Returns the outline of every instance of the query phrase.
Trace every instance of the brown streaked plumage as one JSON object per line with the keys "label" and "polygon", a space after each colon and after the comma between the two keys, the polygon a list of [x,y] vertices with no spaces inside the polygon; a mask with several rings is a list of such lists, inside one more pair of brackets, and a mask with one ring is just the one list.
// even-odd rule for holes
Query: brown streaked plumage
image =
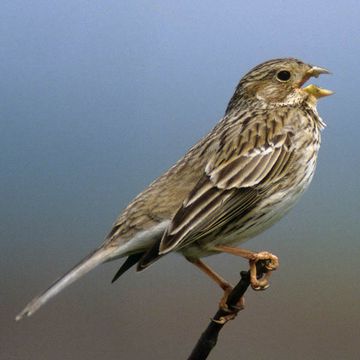
{"label": "brown streaked plumage", "polygon": [[[120,215],[103,244],[34,300],[16,318],[32,315],[36,310],[65,287],[101,263],[122,257],[129,256],[112,281],[136,263],[140,271],[163,255],[173,251],[179,252],[209,275],[226,291],[228,284],[202,262],[198,259],[221,251],[247,257],[252,265],[257,259],[268,257],[271,261],[270,270],[277,266],[277,257],[267,253],[258,254],[232,247],[249,239],[269,227],[290,209],[309,184],[313,176],[320,143],[320,132],[324,125],[316,110],[316,102],[320,97],[330,95],[331,91],[312,86],[301,87],[309,78],[328,73],[325,69],[306,64],[294,58],[271,60],[257,66],[243,77],[229,103],[224,116],[211,132],[188,151],[186,155],[134,199]],[[252,279],[254,287],[267,287],[267,280],[257,281],[254,273]]]}

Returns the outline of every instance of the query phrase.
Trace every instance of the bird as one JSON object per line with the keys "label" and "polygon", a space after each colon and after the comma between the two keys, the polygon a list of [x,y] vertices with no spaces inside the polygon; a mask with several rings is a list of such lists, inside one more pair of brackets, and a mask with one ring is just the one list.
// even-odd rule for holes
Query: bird
{"label": "bird", "polygon": [[227,253],[244,257],[250,261],[251,283],[254,289],[265,289],[268,285],[267,275],[259,280],[256,273],[256,263],[266,258],[268,270],[276,270],[279,258],[268,252],[255,252],[237,247],[242,243],[257,235],[271,226],[289,211],[308,187],[314,175],[324,122],[317,112],[317,100],[334,92],[314,85],[303,86],[310,78],[331,73],[325,68],[308,64],[298,59],[289,57],[269,60],[258,65],[244,75],[238,84],[228,104],[224,115],[211,131],[192,147],[180,160],[133,199],[120,214],[102,244],[35,298],[17,315],[16,320],[31,315],[63,289],[102,263],[121,258],[127,258],[112,280],[116,280],[135,264],[138,271],[143,270],[167,254],[174,252],[180,253],[187,260],[201,269],[227,293],[232,286],[204,262],[201,258],[221,253]]}

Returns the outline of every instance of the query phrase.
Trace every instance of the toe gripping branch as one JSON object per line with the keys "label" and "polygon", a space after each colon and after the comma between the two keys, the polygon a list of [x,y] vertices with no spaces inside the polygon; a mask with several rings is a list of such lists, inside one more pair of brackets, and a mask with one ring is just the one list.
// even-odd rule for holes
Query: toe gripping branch
{"label": "toe gripping branch", "polygon": [[[228,321],[235,318],[237,314],[243,307],[239,306],[241,299],[250,285],[251,285],[251,270],[245,271],[240,272],[241,278],[237,285],[232,290],[229,294],[226,301],[227,309],[223,308],[219,309],[211,320],[206,329],[202,334],[194,348],[188,360],[201,360],[206,359],[211,351],[215,346],[217,342],[219,333],[222,328],[226,323]],[[269,266],[269,260],[267,259],[256,261],[256,275],[257,279],[261,279],[272,270]]]}
{"label": "toe gripping branch", "polygon": [[[219,310],[211,320],[215,323],[223,326],[226,322],[235,318],[239,311],[244,310],[244,294],[250,285],[254,290],[264,290],[269,287],[268,278],[273,269],[272,264],[272,260],[267,258],[257,260],[257,261],[250,265],[250,271],[240,271],[241,279],[233,289],[228,294],[225,301],[225,306],[220,306]],[[254,286],[254,279],[259,286],[259,287]]]}
{"label": "toe gripping branch", "polygon": [[[267,289],[270,285],[269,284],[269,279],[271,272],[277,269],[279,265],[278,257],[268,252],[260,252],[258,253],[254,253],[254,259],[249,260],[250,270],[250,284],[254,290],[263,290]],[[264,269],[259,271],[258,266],[260,261],[260,266]]]}

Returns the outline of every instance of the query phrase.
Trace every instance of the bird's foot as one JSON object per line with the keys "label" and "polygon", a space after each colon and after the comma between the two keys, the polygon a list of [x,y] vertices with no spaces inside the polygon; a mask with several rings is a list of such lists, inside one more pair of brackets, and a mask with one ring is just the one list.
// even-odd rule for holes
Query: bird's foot
{"label": "bird's foot", "polygon": [[232,312],[233,310],[238,311],[242,310],[245,306],[245,302],[243,297],[241,297],[237,304],[232,306],[230,309],[227,303],[228,299],[228,298],[233,289],[233,285],[232,287],[229,283],[226,288],[223,288],[224,292],[224,293],[219,303],[219,308],[226,312]]}
{"label": "bird's foot", "polygon": [[[250,282],[253,289],[257,291],[266,290],[270,286],[269,279],[271,272],[277,269],[279,265],[278,257],[274,255],[269,252],[263,251],[265,252],[253,253],[249,260],[250,268]],[[259,279],[258,276],[257,265],[259,261],[263,262],[264,269],[266,272]]]}
{"label": "bird's foot", "polygon": [[245,302],[244,297],[241,297],[237,304],[230,307],[228,306],[227,301],[228,303],[228,298],[233,289],[233,287],[229,284],[225,287],[223,287],[224,293],[219,303],[219,308],[226,314],[217,319],[212,319],[213,322],[220,324],[225,324],[227,321],[232,320],[236,317],[238,312],[244,309],[245,306]]}
{"label": "bird's foot", "polygon": [[[250,282],[253,289],[258,290],[264,290],[269,287],[269,277],[271,272],[277,269],[279,262],[278,257],[270,253],[265,251],[256,253],[252,251],[240,248],[232,247],[224,245],[218,245],[213,248],[217,251],[223,252],[242,257],[249,260],[250,268]],[[260,273],[265,275],[262,276],[258,276],[257,266],[262,265]]]}

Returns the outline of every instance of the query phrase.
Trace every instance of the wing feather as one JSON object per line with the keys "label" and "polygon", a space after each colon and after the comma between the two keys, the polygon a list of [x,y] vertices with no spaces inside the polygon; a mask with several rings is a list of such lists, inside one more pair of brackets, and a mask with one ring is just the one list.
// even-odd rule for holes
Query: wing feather
{"label": "wing feather", "polygon": [[159,253],[164,254],[170,251],[179,249],[193,242],[218,230],[236,218],[242,217],[249,213],[262,198],[260,194],[261,190],[267,187],[269,183],[276,181],[285,174],[286,170],[290,166],[293,152],[292,141],[293,131],[283,126],[283,121],[272,120],[265,125],[252,124],[249,130],[244,129],[240,134],[235,134],[226,139],[220,139],[218,150],[209,161],[202,177],[177,212],[165,232],[160,244]]}

